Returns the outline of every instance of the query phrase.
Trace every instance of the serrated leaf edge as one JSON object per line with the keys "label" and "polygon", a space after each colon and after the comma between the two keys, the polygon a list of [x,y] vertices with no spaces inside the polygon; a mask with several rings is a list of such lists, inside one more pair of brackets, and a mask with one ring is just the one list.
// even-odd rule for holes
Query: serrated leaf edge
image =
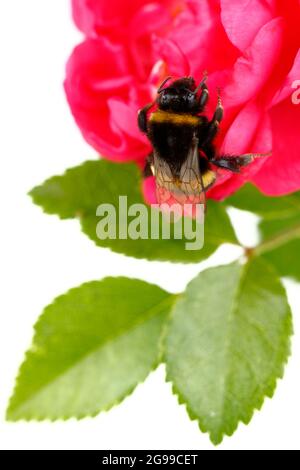
{"label": "serrated leaf edge", "polygon": [[166,382],[171,385],[172,392],[174,396],[176,396],[179,405],[184,406],[189,417],[193,421],[197,421],[199,428],[203,433],[207,433],[212,443],[216,446],[221,444],[225,436],[231,437],[236,431],[241,423],[247,425],[249,424],[255,412],[261,410],[262,407],[266,398],[271,399],[274,395],[277,385],[278,381],[283,379],[285,367],[287,363],[290,356],[290,346],[289,351],[286,359],[282,365],[282,369],[278,376],[274,380],[269,386],[264,395],[255,407],[250,410],[246,419],[241,418],[234,428],[231,433],[227,433],[223,432],[221,440],[214,440],[211,433],[208,428],[202,425],[201,421],[194,412],[185,399],[183,394],[179,391],[175,385],[167,372],[167,365],[165,361],[166,371]]}
{"label": "serrated leaf edge", "polygon": [[[257,404],[253,408],[246,410],[247,416],[245,419],[241,418],[233,428],[231,433],[222,432],[221,439],[214,439],[211,431],[202,424],[201,420],[189,405],[187,400],[174,383],[168,371],[168,365],[165,356],[163,356],[162,361],[164,363],[166,372],[165,377],[166,383],[170,384],[172,393],[177,399],[179,405],[185,407],[187,414],[192,421],[197,421],[200,431],[208,435],[213,445],[217,446],[221,444],[225,436],[231,437],[236,431],[241,423],[248,425],[250,422],[255,412],[261,410],[266,398],[271,399],[275,393],[278,381],[283,379],[285,368],[291,355],[291,338],[293,334],[292,312],[287,297],[287,303],[289,307],[289,313],[286,319],[286,331],[288,339],[285,345],[283,341],[281,345],[282,350],[285,349],[284,354],[284,360],[281,364],[280,369],[277,376],[270,381],[262,397],[257,400]],[[286,290],[276,270],[268,263],[264,261],[276,275],[279,282],[286,295]],[[168,328],[168,323],[164,325],[163,334],[163,339],[165,340]],[[173,305],[172,310],[175,308],[176,300]]]}
{"label": "serrated leaf edge", "polygon": [[[54,306],[59,301],[80,288],[95,282],[98,283],[102,281],[121,279],[136,281],[164,289],[154,284],[148,283],[139,279],[129,278],[122,276],[114,277],[110,276],[99,280],[86,282],[76,287],[71,288],[63,294],[56,297],[53,302],[47,305],[42,312],[33,327],[33,338],[30,348],[25,352],[23,361],[20,366],[15,380],[15,384],[8,405],[6,413],[6,420],[11,422],[22,421],[26,422],[35,421],[47,421],[52,422],[61,421],[65,421],[72,418],[79,420],[90,417],[94,417],[102,412],[106,412],[118,405],[127,397],[133,393],[137,386],[144,382],[150,373],[154,371],[162,361],[162,352],[161,337],[158,341],[158,357],[151,367],[149,371],[144,378],[137,382],[135,386],[131,387],[121,395],[119,399],[114,401],[105,407],[98,410],[93,413],[81,414],[76,415],[72,414],[68,414],[58,417],[45,416],[36,414],[31,417],[24,417],[15,419],[11,416],[12,410],[10,410],[11,404],[19,385],[25,363],[26,363],[35,341],[38,334],[37,330],[42,319],[41,318],[47,309]],[[172,302],[175,302],[177,295],[165,291],[169,296],[161,302],[147,310],[159,310],[162,305],[170,303],[171,304],[170,311],[172,308]],[[153,313],[142,320],[135,323],[133,329],[137,328],[156,315]],[[43,385],[48,385],[67,371],[69,369],[65,369],[52,380]],[[86,357],[93,353],[93,349],[85,355],[81,357],[79,362]],[[100,348],[111,341],[111,338],[107,338],[105,342],[101,344]],[[117,337],[121,337],[124,331],[119,330]],[[39,387],[33,395],[37,394],[43,387]],[[32,396],[28,399],[24,403],[32,398]]]}

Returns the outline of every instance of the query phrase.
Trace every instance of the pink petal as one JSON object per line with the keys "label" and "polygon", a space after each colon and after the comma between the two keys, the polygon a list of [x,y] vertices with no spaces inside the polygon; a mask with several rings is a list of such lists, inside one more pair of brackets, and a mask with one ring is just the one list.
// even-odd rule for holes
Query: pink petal
{"label": "pink petal", "polygon": [[210,199],[213,199],[217,201],[222,201],[226,198],[233,194],[235,192],[246,182],[242,180],[237,178],[233,175],[231,175],[221,184],[217,184],[210,189],[207,193],[207,197]]}
{"label": "pink petal", "polygon": [[276,0],[221,0],[221,14],[222,22],[229,37],[233,44],[242,51],[245,51],[251,44],[258,32],[263,26],[274,18],[275,14]]}
{"label": "pink petal", "polygon": [[117,98],[110,98],[107,103],[110,111],[110,116],[111,122],[113,122],[115,127],[117,127],[122,133],[126,134],[132,138],[141,141],[145,145],[150,148],[147,138],[140,131],[137,124],[137,120],[138,108],[133,107],[133,105],[125,103],[125,102]]}
{"label": "pink petal", "polygon": [[146,178],[143,181],[143,185],[142,189],[143,193],[146,203],[150,205],[153,204],[157,204],[156,191],[155,177],[151,176]]}
{"label": "pink petal", "polygon": [[129,27],[130,35],[136,38],[153,33],[154,31],[161,30],[169,25],[171,21],[171,12],[163,5],[159,3],[147,3],[135,13],[130,22]]}
{"label": "pink petal", "polygon": [[127,41],[128,31],[128,26],[132,18],[138,10],[146,5],[165,5],[172,9],[174,3],[178,2],[174,0],[132,0],[128,1],[120,0],[72,0],[72,7],[73,17],[77,27],[89,37],[101,36],[104,34],[112,38],[122,38]]}
{"label": "pink petal", "polygon": [[237,155],[252,151],[250,146],[261,120],[262,111],[255,101],[251,101],[240,112],[232,124],[226,135],[221,149],[221,153]]}
{"label": "pink petal", "polygon": [[[297,73],[297,59],[295,59],[299,51],[300,45],[299,25],[300,23],[300,0],[289,0],[288,3],[283,0],[278,0],[277,5],[278,15],[283,16],[286,25],[284,30],[283,45],[280,58],[277,63],[274,69],[270,80],[264,90],[264,98],[266,105],[270,106],[270,104],[273,100],[272,106],[276,104],[276,100],[284,100],[288,95],[288,91],[284,84],[287,77],[291,72]],[[276,96],[279,90],[282,90],[282,96]]]}
{"label": "pink petal", "polygon": [[264,154],[272,152],[273,143],[273,139],[271,123],[270,117],[268,113],[264,112],[263,111],[260,122],[258,126],[256,134],[251,144],[251,153],[260,153]]}
{"label": "pink petal", "polygon": [[168,72],[173,76],[177,77],[186,76],[190,74],[190,66],[188,61],[180,46],[175,42],[171,40],[167,39],[163,39],[157,36],[153,36],[152,40],[152,44],[154,52],[154,57],[156,57],[156,61],[161,60],[168,64]]}
{"label": "pink petal", "polygon": [[143,81],[145,81],[157,59],[153,50],[152,43],[152,38],[155,33],[162,34],[171,26],[172,21],[171,12],[167,9],[165,5],[157,3],[147,3],[135,13],[130,22],[128,30],[128,38],[130,45],[130,52],[135,65],[137,76]]}
{"label": "pink petal", "polygon": [[219,0],[203,0],[199,1],[191,0],[187,0],[186,4],[187,8],[177,17],[174,25],[167,37],[181,47],[181,49],[191,66],[191,74],[197,79],[201,79],[204,69],[210,73],[230,66],[234,63],[238,56],[236,49],[229,40],[222,25],[220,17],[220,9]]}
{"label": "pink petal", "polygon": [[87,35],[99,33],[101,29],[111,29],[119,27],[125,22],[129,20],[132,15],[144,2],[143,0],[130,0],[130,2],[125,2],[121,0],[72,0],[72,7],[74,20],[79,29],[80,29]]}
{"label": "pink petal", "polygon": [[94,31],[95,23],[95,19],[94,12],[87,5],[87,1],[77,0],[72,0],[72,9],[73,19],[77,27],[83,32],[87,35],[91,37],[95,35],[95,29]]}
{"label": "pink petal", "polygon": [[[227,133],[222,146],[220,153],[225,153],[238,155],[248,153],[268,153],[272,148],[272,137],[270,123],[268,116],[259,106],[256,102],[250,102],[243,108],[234,121]],[[246,168],[242,169],[241,174],[234,174],[228,171],[219,171],[219,176],[216,184],[208,193],[208,197],[218,200],[222,200],[229,196],[236,191],[247,181],[252,180],[255,174],[260,171],[269,157],[265,158],[259,158]]]}
{"label": "pink petal", "polygon": [[300,140],[299,133],[300,111],[300,105],[294,105],[289,98],[270,110],[270,115],[273,134],[273,156],[267,160],[260,172],[255,175],[253,179],[254,183],[264,192],[269,195],[283,195],[300,189]]}
{"label": "pink petal", "polygon": [[274,106],[284,100],[293,93],[294,89],[293,90],[293,85],[296,80],[300,80],[300,50],[299,50],[295,59],[293,66],[290,71],[280,88],[274,97],[271,103],[270,107]]}
{"label": "pink petal", "polygon": [[264,25],[256,36],[250,47],[245,51],[244,55],[237,60],[233,70],[231,81],[223,92],[223,97],[225,108],[239,105],[255,97],[266,83],[270,77],[275,66],[280,57],[283,37],[284,23],[283,18],[277,18]]}
{"label": "pink petal", "polygon": [[109,99],[113,96],[121,102],[130,102],[130,90],[135,87],[127,59],[127,54],[123,46],[115,44],[105,38],[87,40],[75,49],[67,65],[67,71],[65,83],[65,90],[74,117],[81,131],[87,142],[103,155],[118,160],[139,159],[144,158],[150,147],[140,139],[135,138],[129,133],[125,134],[112,118],[110,109],[108,105]]}

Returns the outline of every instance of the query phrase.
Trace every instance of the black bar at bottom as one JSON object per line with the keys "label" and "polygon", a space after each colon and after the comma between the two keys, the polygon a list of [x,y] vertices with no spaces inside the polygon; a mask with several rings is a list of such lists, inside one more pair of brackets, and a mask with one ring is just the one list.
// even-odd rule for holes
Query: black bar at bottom
{"label": "black bar at bottom", "polygon": [[[125,468],[136,468],[140,466],[177,465],[199,465],[200,461],[200,451],[188,450],[173,451],[167,450],[132,450],[128,451],[116,450],[94,450],[90,451],[72,450],[44,451],[38,450],[36,458],[31,451],[22,451],[21,459],[23,464],[26,462],[28,455],[28,461],[34,463],[42,458],[38,453],[47,452],[47,465],[57,465],[61,460],[63,452],[67,453],[68,465],[73,463],[77,465],[81,463],[84,464],[84,468],[97,468],[101,466],[104,469],[111,465],[121,466]],[[10,464],[14,461],[18,454],[14,453],[11,459],[10,455]]]}

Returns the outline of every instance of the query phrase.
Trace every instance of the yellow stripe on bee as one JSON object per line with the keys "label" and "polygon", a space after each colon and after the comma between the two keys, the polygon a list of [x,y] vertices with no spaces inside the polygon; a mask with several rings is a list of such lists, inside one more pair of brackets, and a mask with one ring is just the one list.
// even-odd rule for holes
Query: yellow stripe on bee
{"label": "yellow stripe on bee", "polygon": [[161,111],[157,111],[153,113],[152,113],[150,117],[150,122],[161,123],[171,123],[179,125],[184,124],[186,124],[196,126],[201,122],[201,118],[199,116],[195,116],[188,114],[178,114],[170,112]]}
{"label": "yellow stripe on bee", "polygon": [[206,189],[208,188],[215,182],[216,178],[216,173],[211,170],[207,170],[206,172],[202,174],[202,179],[204,188]]}

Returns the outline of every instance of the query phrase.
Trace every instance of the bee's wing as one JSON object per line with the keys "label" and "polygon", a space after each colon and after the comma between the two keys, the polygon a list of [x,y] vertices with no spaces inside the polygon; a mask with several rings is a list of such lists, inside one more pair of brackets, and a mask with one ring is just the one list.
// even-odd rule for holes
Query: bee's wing
{"label": "bee's wing", "polygon": [[198,138],[194,137],[192,141],[188,156],[180,170],[179,178],[175,179],[168,164],[154,151],[154,172],[156,179],[156,191],[158,202],[159,204],[166,203],[171,205],[177,202],[182,205],[185,204],[202,204],[206,205],[206,199],[205,190],[199,164]]}

